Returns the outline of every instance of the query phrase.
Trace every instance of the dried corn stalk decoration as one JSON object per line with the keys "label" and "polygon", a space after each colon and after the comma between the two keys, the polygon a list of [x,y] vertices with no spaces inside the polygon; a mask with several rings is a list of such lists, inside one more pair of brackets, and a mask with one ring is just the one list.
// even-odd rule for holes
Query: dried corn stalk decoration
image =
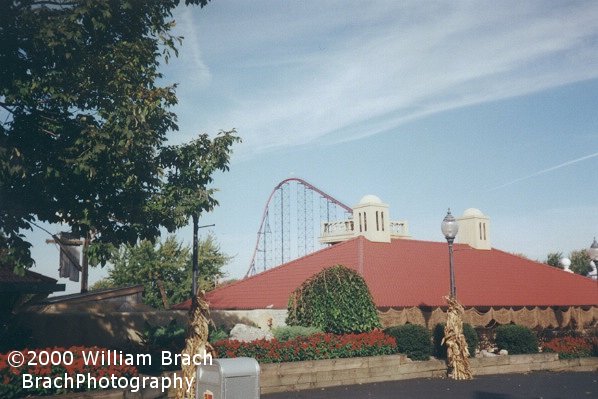
{"label": "dried corn stalk decoration", "polygon": [[469,353],[468,346],[463,333],[463,327],[462,316],[464,312],[463,308],[454,297],[446,297],[448,304],[448,309],[447,320],[444,331],[444,337],[441,343],[447,346],[447,358],[449,370],[449,377],[456,380],[468,380],[473,378],[469,362]]}
{"label": "dried corn stalk decoration", "polygon": [[[185,347],[182,352],[183,358],[188,356],[192,358],[195,354],[213,353],[213,348],[208,344],[209,329],[209,307],[205,299],[203,291],[198,290],[198,294],[192,298],[192,304],[189,313],[189,322],[185,344]],[[183,378],[193,382],[193,385],[188,392],[186,387],[177,388],[175,399],[196,399],[195,379],[197,366],[190,362],[192,364],[182,364],[182,370]]]}

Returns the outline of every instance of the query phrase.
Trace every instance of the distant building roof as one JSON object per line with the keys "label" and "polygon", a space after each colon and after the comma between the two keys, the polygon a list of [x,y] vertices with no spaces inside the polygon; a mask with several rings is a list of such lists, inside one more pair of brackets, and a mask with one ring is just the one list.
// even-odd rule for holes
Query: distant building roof
{"label": "distant building roof", "polygon": [[143,285],[135,285],[126,287],[112,288],[72,294],[49,297],[37,302],[28,308],[31,310],[50,313],[55,312],[100,312],[111,311],[122,312],[152,310],[154,309],[142,303],[142,294],[144,290]]}
{"label": "distant building roof", "polygon": [[78,293],[56,296],[47,298],[39,303],[47,304],[64,303],[64,302],[73,303],[96,301],[101,301],[121,297],[141,294],[144,290],[144,285],[135,285],[133,286],[115,288],[110,288],[85,292],[86,293]]}
{"label": "distant building roof", "polygon": [[[422,306],[437,307],[447,306],[444,298],[449,292],[449,270],[447,243],[415,240],[394,239],[389,243],[372,242],[362,237],[357,237],[332,246],[254,276],[211,291],[206,296],[212,309],[261,309],[265,308],[286,309],[290,293],[308,278],[327,267],[340,264],[358,271],[366,280],[377,308]],[[496,249],[477,250],[465,244],[454,244],[454,254],[457,297],[465,307],[580,306],[598,305],[598,284],[595,280],[570,273]],[[190,300],[173,307],[180,309],[189,308]]]}
{"label": "distant building roof", "polygon": [[38,273],[26,270],[23,275],[16,274],[11,267],[0,267],[0,292],[7,293],[40,293],[44,292],[48,293],[65,290],[65,284],[57,284],[57,280]]}

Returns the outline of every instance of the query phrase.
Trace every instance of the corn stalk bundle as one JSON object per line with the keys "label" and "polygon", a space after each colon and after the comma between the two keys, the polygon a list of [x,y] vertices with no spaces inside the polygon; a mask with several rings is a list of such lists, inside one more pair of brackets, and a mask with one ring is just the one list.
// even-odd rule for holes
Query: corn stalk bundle
{"label": "corn stalk bundle", "polygon": [[[181,351],[184,359],[188,354],[191,359],[196,354],[202,354],[214,351],[208,342],[209,332],[209,306],[204,297],[204,294],[201,290],[197,295],[192,298],[192,305],[189,312],[189,322],[185,344],[185,348]],[[183,363],[182,368],[183,378],[194,382],[189,392],[185,386],[177,389],[175,399],[196,399],[195,379],[197,366],[190,362],[190,364]]]}
{"label": "corn stalk bundle", "polygon": [[447,320],[444,331],[444,337],[441,343],[446,345],[447,349],[447,358],[449,370],[449,377],[456,380],[465,380],[472,379],[472,373],[470,369],[469,358],[469,353],[468,346],[463,333],[463,326],[462,317],[464,310],[462,306],[457,302],[456,298],[450,297],[446,297],[448,304]]}

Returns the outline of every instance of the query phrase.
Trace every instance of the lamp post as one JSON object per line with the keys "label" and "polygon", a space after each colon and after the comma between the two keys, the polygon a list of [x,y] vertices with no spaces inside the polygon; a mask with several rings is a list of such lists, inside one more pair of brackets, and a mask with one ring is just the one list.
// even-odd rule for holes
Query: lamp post
{"label": "lamp post", "polygon": [[206,225],[198,226],[198,215],[194,214],[192,217],[193,221],[193,231],[192,254],[192,290],[191,295],[193,299],[197,294],[197,281],[199,273],[198,256],[198,229],[203,228],[215,226],[215,224]]}
{"label": "lamp post", "polygon": [[595,236],[593,242],[590,247],[587,251],[588,256],[589,255],[591,262],[593,262],[593,272],[594,276],[593,277],[598,280],[598,243],[596,239],[596,237]]}
{"label": "lamp post", "polygon": [[450,282],[450,297],[454,299],[456,298],[456,291],[454,271],[453,260],[453,243],[456,236],[458,232],[458,224],[455,218],[451,213],[449,207],[447,214],[444,218],[441,224],[441,230],[447,240],[449,251]]}
{"label": "lamp post", "polygon": [[447,319],[444,331],[444,342],[447,348],[447,359],[450,370],[449,377],[457,380],[467,380],[472,378],[472,374],[468,358],[469,354],[467,343],[463,334],[463,323],[462,319],[464,311],[463,307],[458,302],[456,298],[456,290],[453,260],[453,243],[458,231],[458,223],[451,213],[449,207],[447,214],[441,224],[441,230],[447,240],[449,251],[450,283],[450,294],[447,298],[448,305],[447,314]]}

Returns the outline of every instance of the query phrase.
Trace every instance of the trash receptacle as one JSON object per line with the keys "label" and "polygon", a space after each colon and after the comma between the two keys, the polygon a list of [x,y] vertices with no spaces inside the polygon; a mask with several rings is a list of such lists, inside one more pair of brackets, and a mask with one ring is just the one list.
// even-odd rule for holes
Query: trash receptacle
{"label": "trash receptacle", "polygon": [[202,365],[197,368],[197,377],[196,382],[197,392],[196,399],[259,399],[260,395],[259,378],[260,369],[258,363],[255,359],[246,357],[223,359],[213,359],[211,365]]}

